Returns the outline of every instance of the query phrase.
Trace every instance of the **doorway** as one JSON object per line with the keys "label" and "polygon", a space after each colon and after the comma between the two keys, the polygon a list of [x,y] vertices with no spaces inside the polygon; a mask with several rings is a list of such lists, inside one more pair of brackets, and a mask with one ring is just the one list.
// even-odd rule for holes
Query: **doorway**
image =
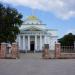
{"label": "doorway", "polygon": [[34,52],[35,42],[34,41],[30,41],[30,51],[33,52]]}

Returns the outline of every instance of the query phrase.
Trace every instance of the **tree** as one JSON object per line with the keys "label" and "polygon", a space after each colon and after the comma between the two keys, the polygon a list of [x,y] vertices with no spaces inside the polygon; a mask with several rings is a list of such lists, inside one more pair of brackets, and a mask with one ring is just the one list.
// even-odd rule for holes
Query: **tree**
{"label": "tree", "polygon": [[63,37],[59,39],[58,38],[58,42],[60,42],[62,46],[74,46],[75,36],[75,35],[74,35],[71,33],[68,34]]}
{"label": "tree", "polygon": [[15,42],[16,36],[20,31],[19,32],[19,27],[22,23],[24,21],[20,20],[22,19],[22,15],[19,13],[18,12],[16,9],[10,7],[6,7],[1,4],[0,5],[0,43],[3,42],[12,42],[10,43]]}

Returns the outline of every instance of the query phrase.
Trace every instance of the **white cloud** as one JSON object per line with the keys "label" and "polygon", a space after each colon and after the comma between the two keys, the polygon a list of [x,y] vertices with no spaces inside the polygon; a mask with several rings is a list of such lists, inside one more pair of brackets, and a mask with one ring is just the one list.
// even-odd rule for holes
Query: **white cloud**
{"label": "white cloud", "polygon": [[68,19],[72,17],[75,17],[75,0],[0,0],[1,1],[7,3],[11,3],[17,5],[21,5],[29,7],[34,9],[38,9],[51,12],[55,14],[56,16],[61,18],[64,19]]}

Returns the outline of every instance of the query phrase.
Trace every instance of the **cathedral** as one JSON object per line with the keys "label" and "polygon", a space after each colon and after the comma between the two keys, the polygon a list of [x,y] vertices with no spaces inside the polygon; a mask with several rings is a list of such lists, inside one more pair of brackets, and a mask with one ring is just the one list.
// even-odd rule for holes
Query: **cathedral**
{"label": "cathedral", "polygon": [[19,48],[20,51],[29,52],[29,51],[34,52],[42,51],[44,47],[44,44],[48,44],[49,46],[49,50],[54,50],[55,48],[55,43],[57,40],[57,30],[55,29],[49,29],[49,27],[47,27],[47,25],[42,22],[38,17],[34,16],[28,16],[22,24],[20,28],[19,27],[20,31],[20,32],[17,37],[17,40],[16,40],[18,44]]}

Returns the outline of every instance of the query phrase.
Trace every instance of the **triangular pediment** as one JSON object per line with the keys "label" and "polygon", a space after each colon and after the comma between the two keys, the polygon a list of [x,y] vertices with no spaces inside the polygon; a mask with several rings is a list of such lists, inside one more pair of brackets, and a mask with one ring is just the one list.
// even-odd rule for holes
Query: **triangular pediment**
{"label": "triangular pediment", "polygon": [[23,30],[27,31],[42,31],[42,29],[37,27],[27,27],[27,28]]}

